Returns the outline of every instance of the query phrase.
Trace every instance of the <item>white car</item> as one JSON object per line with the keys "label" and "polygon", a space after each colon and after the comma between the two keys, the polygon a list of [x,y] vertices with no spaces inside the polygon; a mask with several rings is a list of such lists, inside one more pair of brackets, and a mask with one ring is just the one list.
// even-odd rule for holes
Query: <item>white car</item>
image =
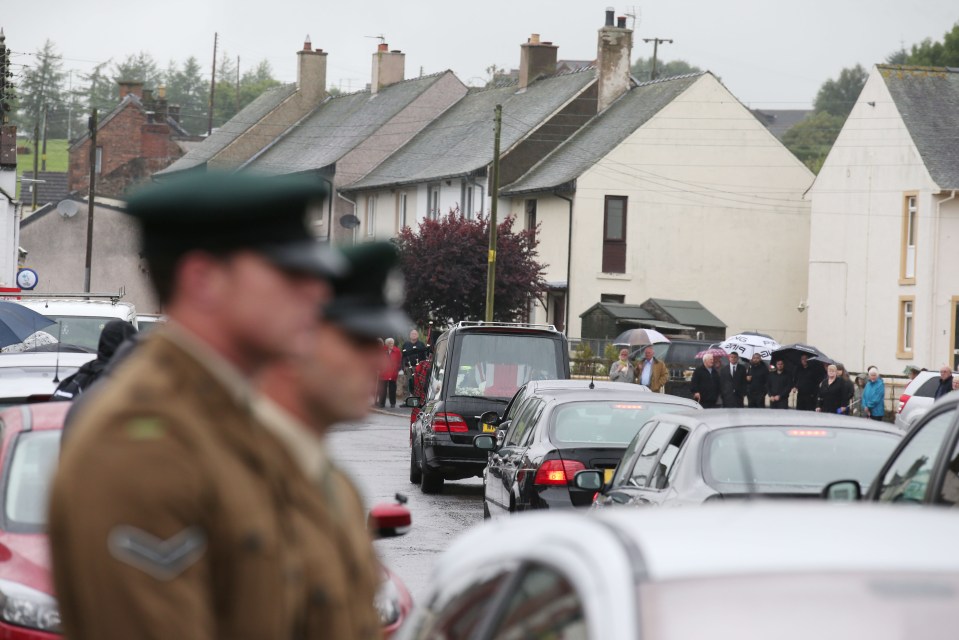
{"label": "white car", "polygon": [[484,524],[459,537],[436,563],[429,592],[398,637],[408,640],[447,639],[515,640],[530,638],[578,640],[663,640],[705,638],[713,640],[914,640],[953,639],[959,604],[959,555],[954,552],[959,533],[959,514],[937,509],[910,509],[857,504],[754,502],[675,509],[619,509],[600,514],[561,512],[522,516]]}
{"label": "white car", "polygon": [[54,392],[60,381],[76,372],[82,365],[96,357],[96,353],[48,352],[29,352],[0,354],[0,408],[37,401],[45,401]]}
{"label": "white car", "polygon": [[57,321],[59,325],[52,325],[42,329],[62,343],[80,346],[96,353],[98,346],[100,334],[105,324],[111,320],[120,319],[131,323],[134,327],[138,327],[136,310],[133,304],[118,301],[114,302],[106,300],[87,300],[75,298],[33,298],[18,300],[17,302],[53,320]]}
{"label": "white car", "polygon": [[[939,384],[940,375],[938,371],[920,371],[915,379],[911,380],[899,397],[895,420],[895,426],[903,431],[909,431],[917,421],[929,411],[935,402],[934,394]],[[953,378],[959,377],[959,373],[953,372]]]}

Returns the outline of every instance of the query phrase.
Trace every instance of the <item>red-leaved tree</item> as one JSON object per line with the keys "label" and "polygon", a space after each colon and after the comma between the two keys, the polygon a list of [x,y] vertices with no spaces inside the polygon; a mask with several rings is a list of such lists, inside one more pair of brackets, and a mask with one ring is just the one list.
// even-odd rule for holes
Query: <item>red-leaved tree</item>
{"label": "red-leaved tree", "polygon": [[[454,207],[448,214],[437,219],[421,221],[417,232],[405,227],[396,239],[407,284],[406,311],[418,325],[424,326],[431,320],[441,327],[462,320],[480,320],[485,319],[489,218],[481,215],[474,219],[466,218]],[[496,278],[494,298],[494,321],[521,321],[525,318],[531,300],[541,297],[546,290],[544,267],[536,261],[537,238],[532,230],[513,231],[514,217],[508,217],[498,225]]]}

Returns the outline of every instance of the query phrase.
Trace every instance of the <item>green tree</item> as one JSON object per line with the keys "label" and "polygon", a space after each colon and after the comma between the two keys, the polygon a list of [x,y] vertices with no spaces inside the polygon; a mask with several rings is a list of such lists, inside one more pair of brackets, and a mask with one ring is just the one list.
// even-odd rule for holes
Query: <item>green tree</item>
{"label": "green tree", "polygon": [[814,173],[818,173],[847,118],[820,111],[791,127],[783,136],[783,144]]}
{"label": "green tree", "polygon": [[84,87],[79,90],[83,98],[85,110],[89,113],[93,108],[97,108],[101,114],[105,113],[115,107],[119,100],[117,84],[107,72],[107,67],[112,61],[107,61],[97,64],[89,73],[80,75],[80,80]]}
{"label": "green tree", "polygon": [[247,105],[269,89],[281,84],[273,75],[271,67],[268,61],[263,60],[255,67],[243,73],[240,82],[240,107],[241,109]]}
{"label": "green tree", "polygon": [[945,33],[942,42],[938,42],[927,39],[919,44],[912,47],[906,63],[911,65],[930,66],[945,66],[954,67],[959,66],[959,21],[949,31]]}
{"label": "green tree", "polygon": [[238,88],[237,83],[235,59],[224,51],[216,70],[216,85],[214,99],[214,108],[213,127],[219,127],[231,118],[238,112],[237,103],[237,94]]}
{"label": "green tree", "polygon": [[142,51],[136,54],[128,55],[122,62],[114,64],[112,75],[116,81],[127,81],[142,82],[145,88],[155,89],[163,83],[163,75],[151,54]]}
{"label": "green tree", "polygon": [[[690,64],[683,60],[666,61],[658,60],[656,72],[658,78],[664,78],[693,73],[698,73],[702,71],[699,67]],[[631,67],[631,74],[642,83],[651,79],[652,69],[652,58],[646,58],[638,57]]]}
{"label": "green tree", "polygon": [[829,79],[821,86],[814,101],[814,109],[818,114],[823,112],[840,117],[845,120],[859,96],[868,76],[868,72],[858,63],[855,67],[843,69],[837,79]]}
{"label": "green tree", "polygon": [[191,55],[179,68],[175,62],[171,61],[164,78],[167,89],[167,99],[170,104],[180,106],[181,125],[192,134],[200,134],[206,131],[208,119],[207,114],[209,95],[209,80],[203,77],[202,69],[197,59]]}
{"label": "green tree", "polygon": [[66,128],[67,98],[64,88],[65,75],[61,56],[57,53],[53,41],[47,40],[42,48],[37,51],[30,66],[24,69],[22,79],[17,89],[18,105],[18,112],[12,120],[24,130],[32,132],[35,125],[40,124],[46,109],[47,135],[51,138],[66,138]]}

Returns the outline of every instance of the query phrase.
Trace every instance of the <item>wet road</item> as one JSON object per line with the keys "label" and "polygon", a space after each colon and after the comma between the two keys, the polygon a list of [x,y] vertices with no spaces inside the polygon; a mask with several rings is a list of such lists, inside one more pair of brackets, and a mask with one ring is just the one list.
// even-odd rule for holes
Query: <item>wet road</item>
{"label": "wet road", "polygon": [[329,437],[332,456],[351,476],[359,487],[368,506],[382,502],[392,502],[395,493],[400,492],[408,496],[413,525],[409,533],[402,537],[376,542],[381,560],[404,580],[415,601],[424,595],[435,558],[459,532],[482,522],[482,480],[477,478],[445,483],[443,494],[430,496],[422,494],[418,487],[409,482],[408,412],[396,416],[373,413],[362,423],[335,427]]}

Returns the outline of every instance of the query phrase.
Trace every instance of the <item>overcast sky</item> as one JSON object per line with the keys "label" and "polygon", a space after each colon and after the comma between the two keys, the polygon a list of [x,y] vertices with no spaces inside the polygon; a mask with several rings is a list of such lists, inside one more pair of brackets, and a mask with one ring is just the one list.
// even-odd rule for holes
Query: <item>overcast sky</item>
{"label": "overcast sky", "polygon": [[[0,16],[9,47],[16,52],[34,52],[50,38],[64,57],[65,68],[87,72],[94,61],[117,60],[142,50],[151,53],[164,68],[170,59],[183,60],[192,54],[209,68],[214,31],[220,34],[220,51],[241,59],[241,68],[267,58],[280,81],[295,81],[295,54],[308,33],[314,46],[329,52],[328,82],[355,90],[369,82],[371,54],[378,41],[365,37],[383,34],[390,46],[407,52],[407,77],[451,68],[468,84],[481,84],[488,66],[519,67],[519,47],[533,32],[558,45],[560,59],[595,59],[597,35],[609,2],[594,0],[365,0],[164,0],[155,3],[126,0],[37,0],[33,2],[2,0]],[[636,5],[613,5],[618,15],[636,13],[633,57],[650,57],[653,47],[641,38],[672,38],[675,43],[660,45],[660,59],[682,59],[717,74],[739,99],[749,105],[771,108],[807,108],[821,83],[847,66],[880,62],[903,43],[907,46],[928,37],[940,40],[959,18],[958,0],[808,0],[786,3],[775,0],[632,0]],[[14,62],[29,62],[29,56],[19,56]]]}

